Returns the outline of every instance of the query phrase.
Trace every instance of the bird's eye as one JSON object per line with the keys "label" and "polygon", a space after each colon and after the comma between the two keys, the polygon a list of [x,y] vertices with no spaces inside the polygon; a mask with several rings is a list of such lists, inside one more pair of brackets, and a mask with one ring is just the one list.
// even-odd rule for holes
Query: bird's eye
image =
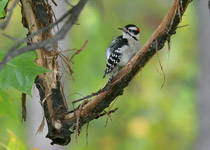
{"label": "bird's eye", "polygon": [[127,30],[130,32],[131,32],[131,29]]}
{"label": "bird's eye", "polygon": [[140,31],[133,31],[133,32],[136,36],[139,32]]}

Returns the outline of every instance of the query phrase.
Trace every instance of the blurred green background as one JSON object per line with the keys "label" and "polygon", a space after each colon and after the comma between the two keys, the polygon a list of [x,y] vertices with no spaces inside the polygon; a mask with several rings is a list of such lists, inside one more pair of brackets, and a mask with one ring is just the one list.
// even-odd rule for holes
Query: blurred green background
{"label": "blurred green background", "polygon": [[[119,108],[115,113],[93,121],[89,124],[88,133],[88,146],[86,146],[86,127],[84,126],[82,132],[79,137],[79,144],[76,145],[75,136],[72,136],[72,142],[65,148],[57,147],[57,149],[94,150],[170,150],[190,150],[194,145],[197,132],[197,122],[196,101],[197,97],[196,90],[196,85],[198,76],[197,49],[196,37],[197,25],[196,6],[191,2],[186,12],[180,25],[190,24],[185,27],[177,29],[177,34],[173,35],[171,41],[171,49],[169,50],[167,44],[159,53],[160,59],[166,78],[163,88],[160,87],[164,82],[164,77],[159,65],[157,56],[155,56],[135,78],[125,90],[123,96],[118,97],[111,108]],[[114,37],[122,33],[117,29],[131,23],[139,26],[141,31],[140,40],[142,45],[148,40],[167,12],[172,4],[174,0],[151,0],[147,1],[131,0],[117,0],[113,1],[103,0],[90,0],[84,8],[78,21],[79,25],[75,25],[70,32],[69,37],[68,44],[70,48],[80,48],[86,39],[89,42],[82,52],[74,58],[73,70],[74,82],[67,74],[68,88],[66,94],[70,109],[73,109],[69,102],[96,91],[106,83],[107,79],[102,79],[105,68],[105,51]],[[0,114],[0,150],[4,149],[1,145],[6,145],[10,140],[8,129],[14,133],[18,139],[24,143],[28,149],[36,148],[28,142],[28,134],[29,130],[38,130],[38,125],[35,129],[31,129],[27,122],[22,124],[21,120],[21,103],[20,99],[21,93],[11,88],[7,90],[11,102],[11,106],[5,109],[6,113]],[[27,32],[21,25],[20,7],[16,6],[12,19],[5,31],[0,31],[19,39],[24,37]],[[0,49],[4,50],[8,50],[15,42],[0,34]],[[13,116],[7,114],[7,109],[11,109]],[[38,149],[42,150],[42,145],[35,145]],[[71,1],[74,5],[77,1]],[[27,117],[33,118],[33,114]],[[31,103],[32,99],[26,103]],[[43,138],[46,135],[42,134]]]}

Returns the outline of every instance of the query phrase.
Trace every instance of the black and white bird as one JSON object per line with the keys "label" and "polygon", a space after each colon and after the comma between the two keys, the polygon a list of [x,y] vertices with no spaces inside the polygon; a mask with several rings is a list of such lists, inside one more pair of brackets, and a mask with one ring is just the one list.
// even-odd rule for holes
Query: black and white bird
{"label": "black and white bird", "polygon": [[128,25],[127,25],[123,28],[117,28],[120,29],[122,31],[122,35],[117,37],[112,41],[111,45],[107,48],[106,53],[106,60],[107,58],[106,69],[103,78],[108,74],[110,74],[108,81],[109,83],[113,77],[123,68],[140,49],[141,46],[139,40],[140,29],[135,25],[131,24],[130,24]]}

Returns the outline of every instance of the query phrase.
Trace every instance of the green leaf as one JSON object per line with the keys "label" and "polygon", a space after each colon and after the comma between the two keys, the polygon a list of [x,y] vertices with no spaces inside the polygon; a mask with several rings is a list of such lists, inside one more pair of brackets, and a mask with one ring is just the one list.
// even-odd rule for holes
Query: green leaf
{"label": "green leaf", "polygon": [[8,0],[0,0],[0,18],[7,16],[6,15],[6,13],[4,9],[6,5],[8,2]]}
{"label": "green leaf", "polygon": [[0,89],[0,116],[2,115],[6,115],[8,116],[17,122],[19,122],[19,120],[17,114],[15,110],[15,108],[11,101],[10,97],[4,92]]}
{"label": "green leaf", "polygon": [[[37,53],[34,51],[31,52],[28,52],[20,55],[16,57],[12,60],[6,64],[6,65],[0,73],[0,88],[5,90],[6,89],[10,86],[13,87],[18,90],[29,95],[31,95],[31,90],[36,76],[41,73],[49,72],[51,70],[41,67],[34,63],[35,58],[37,58]],[[5,54],[5,52],[4,51],[0,51],[0,60],[2,60]]]}

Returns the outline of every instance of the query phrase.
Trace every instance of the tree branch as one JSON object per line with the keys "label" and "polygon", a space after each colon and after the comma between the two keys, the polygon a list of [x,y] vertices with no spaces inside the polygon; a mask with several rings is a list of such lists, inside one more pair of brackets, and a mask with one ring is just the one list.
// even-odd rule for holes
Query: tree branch
{"label": "tree branch", "polygon": [[152,36],[136,55],[124,68],[111,82],[111,84],[116,83],[112,87],[111,85],[109,90],[105,90],[101,92],[92,100],[87,102],[83,107],[79,109],[79,107],[73,111],[69,112],[68,114],[64,115],[63,119],[69,125],[71,130],[76,130],[76,124],[77,116],[80,116],[79,123],[80,128],[86,123],[90,122],[92,120],[97,118],[105,108],[107,108],[114,99],[119,96],[123,94],[124,89],[135,76],[149,61],[153,57],[156,52],[156,40],[158,45],[157,46],[158,50],[162,49],[165,43],[170,40],[171,35],[175,34],[177,27],[181,20],[182,16],[191,0],[175,0],[171,8],[165,17]]}

